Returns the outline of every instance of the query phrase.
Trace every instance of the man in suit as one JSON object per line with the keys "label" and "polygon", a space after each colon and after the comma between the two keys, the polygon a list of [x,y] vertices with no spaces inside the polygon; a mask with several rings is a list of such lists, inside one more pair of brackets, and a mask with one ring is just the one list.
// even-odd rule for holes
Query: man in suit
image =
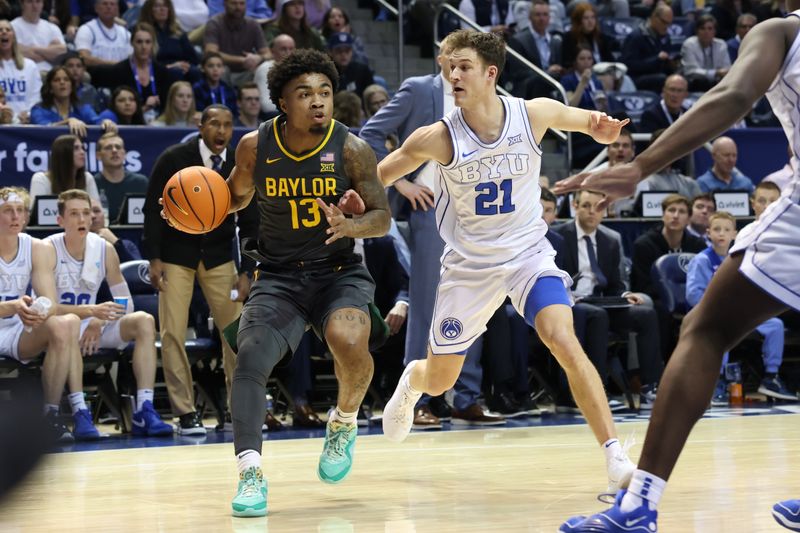
{"label": "man in suit", "polygon": [[681,74],[673,74],[666,79],[662,92],[662,96],[661,100],[647,108],[642,115],[640,128],[641,132],[647,133],[651,133],[655,131],[665,129],[681,116],[684,110],[683,103],[688,95],[688,82]]}
{"label": "man in suit", "polygon": [[[545,71],[558,80],[563,72],[562,59],[562,37],[557,34],[550,33],[547,29],[550,23],[550,11],[548,2],[544,0],[534,0],[531,6],[529,16],[531,25],[524,30],[517,33],[509,40],[509,46],[535,65]],[[529,99],[535,97],[547,95],[554,89],[515,58],[509,55],[509,61],[504,73],[504,86],[516,96]]]}
{"label": "man in suit", "polygon": [[[390,198],[393,214],[404,211],[404,205],[410,204],[409,222],[411,263],[409,289],[409,310],[405,351],[405,364],[418,359],[424,359],[427,354],[429,333],[440,269],[440,260],[444,245],[436,225],[433,194],[434,165],[429,163],[413,174],[394,183],[394,189],[404,198]],[[442,70],[441,74],[413,77],[405,80],[388,104],[379,110],[361,129],[360,135],[374,150],[379,161],[389,154],[384,142],[389,134],[397,134],[400,144],[418,128],[432,124],[441,118],[455,106],[449,79],[449,50],[446,38],[441,44],[440,54],[437,59]],[[482,377],[480,362],[481,351],[478,347],[468,351],[463,369],[455,387],[456,395],[454,403],[459,415],[469,417],[463,421],[473,424],[503,423],[503,418],[483,413],[477,405]],[[441,427],[440,416],[449,417],[449,409],[441,398],[429,405],[431,399],[423,394],[415,410],[414,429]]]}
{"label": "man in suit", "polygon": [[[626,291],[620,275],[621,249],[618,241],[598,229],[603,217],[603,210],[597,209],[597,204],[603,199],[603,195],[589,191],[578,191],[573,201],[576,217],[574,222],[560,226],[558,230],[564,238],[564,245],[561,250],[563,267],[574,279],[572,290],[577,302],[573,311],[577,315],[582,313],[595,319],[588,321],[582,344],[603,378],[607,375],[607,351],[609,330],[618,333],[635,332],[640,375],[643,386],[640,397],[640,407],[651,408],[655,398],[656,388],[663,370],[663,361],[660,355],[657,314],[641,295]],[[630,303],[629,307],[608,309],[591,303],[592,296],[622,296]]]}
{"label": "man in suit", "polygon": [[699,16],[695,27],[696,35],[690,37],[682,44],[681,51],[682,72],[689,82],[690,91],[707,91],[726,75],[731,65],[731,61],[725,41],[716,37],[717,20],[709,14]]}
{"label": "man in suit", "polygon": [[658,3],[645,23],[633,31],[626,39],[622,48],[621,62],[628,66],[628,72],[639,90],[649,90],[655,92],[660,92],[668,75],[675,73],[678,65],[675,59],[675,55],[670,52],[670,41],[668,30],[672,24],[674,16],[671,7],[664,3]]}
{"label": "man in suit", "polygon": [[[167,148],[157,160],[152,170],[144,208],[145,218],[143,244],[150,262],[150,282],[159,292],[159,317],[164,375],[173,411],[179,418],[179,434],[196,435],[206,434],[201,418],[195,409],[192,375],[184,345],[189,309],[196,277],[210,308],[216,325],[220,330],[235,320],[241,311],[241,303],[249,292],[250,282],[248,271],[253,267],[244,258],[238,274],[233,260],[236,225],[240,226],[243,235],[256,232],[249,225],[258,224],[258,217],[253,204],[237,216],[230,214],[217,229],[202,235],[189,235],[172,228],[161,218],[159,200],[166,182],[178,171],[189,166],[202,166],[213,169],[226,178],[234,167],[234,150],[229,144],[232,136],[233,118],[231,111],[222,104],[213,104],[203,111],[199,127],[200,135],[180,144]],[[235,367],[235,354],[223,339],[223,363],[228,394]],[[234,302],[231,291],[234,287],[238,292]]]}

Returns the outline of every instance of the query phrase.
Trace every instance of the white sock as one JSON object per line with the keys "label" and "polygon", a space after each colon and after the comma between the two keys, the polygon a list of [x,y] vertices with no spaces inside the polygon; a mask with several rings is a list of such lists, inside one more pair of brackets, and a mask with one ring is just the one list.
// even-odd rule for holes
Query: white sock
{"label": "white sock", "polygon": [[358,411],[350,412],[344,412],[337,406],[334,410],[332,414],[332,419],[344,424],[351,425],[356,423]]}
{"label": "white sock", "polygon": [[147,401],[153,402],[154,391],[151,389],[138,389],[137,393],[136,412],[140,411],[143,407],[144,402]]}
{"label": "white sock", "polygon": [[51,412],[57,415],[59,412],[59,406],[56,404],[45,404],[44,407],[44,414],[46,415],[51,413]]}
{"label": "white sock", "polygon": [[622,448],[617,438],[611,438],[602,445],[606,460],[607,464],[611,462],[612,459],[622,452]]}
{"label": "white sock", "polygon": [[650,510],[655,510],[660,500],[666,485],[666,481],[652,474],[642,470],[637,469],[633,475],[627,492],[623,498],[620,508],[624,512],[629,512],[643,505],[644,501],[648,501],[648,506]]}
{"label": "white sock", "polygon": [[[409,373],[402,381],[403,386],[408,390],[408,392],[414,395],[420,395],[421,397],[422,392],[417,390],[411,386],[410,381],[410,372]],[[414,364],[415,362],[415,361],[411,363],[409,364]]]}
{"label": "white sock", "polygon": [[238,472],[241,474],[247,469],[251,467],[261,468],[261,454],[257,451],[250,449],[248,449],[237,455],[237,462]]}
{"label": "white sock", "polygon": [[71,407],[73,416],[80,410],[87,409],[84,399],[84,394],[81,390],[81,392],[69,393],[68,397]]}

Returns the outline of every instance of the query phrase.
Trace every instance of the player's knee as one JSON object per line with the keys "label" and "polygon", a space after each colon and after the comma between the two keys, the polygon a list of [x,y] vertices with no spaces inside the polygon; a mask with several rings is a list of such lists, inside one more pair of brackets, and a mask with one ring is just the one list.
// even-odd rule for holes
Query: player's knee
{"label": "player's knee", "polygon": [[560,324],[548,324],[547,326],[537,330],[543,343],[555,354],[566,354],[574,351],[575,346],[578,342],[572,329]]}
{"label": "player's knee", "polygon": [[72,342],[79,334],[81,321],[77,315],[71,314],[61,315],[51,316],[48,320],[48,326],[51,341],[58,343]]}
{"label": "player's knee", "polygon": [[140,311],[138,311],[130,315],[134,318],[135,322],[134,322],[137,334],[137,337],[155,337],[155,320],[153,316],[148,313]]}
{"label": "player's knee", "polygon": [[325,340],[335,357],[347,357],[365,354],[369,354],[366,340],[361,339],[354,335],[350,334],[328,334]]}
{"label": "player's knee", "polygon": [[279,334],[269,327],[252,327],[239,334],[235,379],[253,379],[265,385],[274,367],[283,356],[287,348],[286,343]]}

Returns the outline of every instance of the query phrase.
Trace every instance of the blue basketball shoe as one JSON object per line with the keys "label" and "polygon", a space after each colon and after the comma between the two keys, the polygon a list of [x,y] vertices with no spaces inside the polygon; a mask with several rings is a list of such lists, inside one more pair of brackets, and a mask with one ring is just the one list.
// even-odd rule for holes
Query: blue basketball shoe
{"label": "blue basketball shoe", "polygon": [[100,439],[101,435],[93,423],[92,416],[88,409],[81,409],[73,414],[73,418],[74,426],[73,433],[75,440],[82,441],[88,441]]}
{"label": "blue basketball shoe", "polygon": [[623,490],[618,493],[614,506],[604,512],[579,520],[583,517],[573,517],[569,519],[560,526],[559,532],[566,533],[657,533],[657,511],[649,509],[646,503],[633,511],[626,513],[620,509],[622,499],[627,490]]}
{"label": "blue basketball shoe", "polygon": [[174,431],[173,426],[164,422],[155,410],[150,400],[144,402],[141,409],[133,414],[132,421],[133,425],[132,432],[133,436],[171,436]]}
{"label": "blue basketball shoe", "polygon": [[356,424],[345,424],[335,420],[328,420],[324,448],[319,460],[318,471],[318,477],[322,482],[334,484],[343,481],[349,473],[352,466],[355,442],[358,428]]}
{"label": "blue basketball shoe", "polygon": [[258,517],[267,515],[267,482],[260,467],[249,467],[240,473],[240,478],[238,484],[237,493],[232,502],[232,515],[238,517]]}
{"label": "blue basketball shoe", "polygon": [[776,503],[773,507],[772,514],[777,522],[786,528],[792,531],[800,532],[800,500],[796,499],[792,500],[788,500]]}

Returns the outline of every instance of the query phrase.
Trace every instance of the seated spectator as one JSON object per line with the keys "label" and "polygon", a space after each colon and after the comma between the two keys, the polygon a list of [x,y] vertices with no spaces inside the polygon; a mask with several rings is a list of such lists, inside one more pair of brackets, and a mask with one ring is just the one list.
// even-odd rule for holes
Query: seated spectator
{"label": "seated spectator", "polygon": [[205,0],[182,0],[175,5],[175,15],[179,28],[189,35],[190,42],[197,44],[201,43],[205,23],[209,18],[209,10]]}
{"label": "seated spectator", "polygon": [[203,49],[204,53],[214,52],[219,53],[222,60],[229,70],[229,78],[231,83],[237,86],[244,82],[253,80],[253,74],[260,63],[269,58],[269,49],[260,25],[255,20],[245,16],[245,0],[225,0],[225,12],[210,18],[206,26],[203,42]]}
{"label": "seated spectator", "polygon": [[253,82],[249,82],[242,85],[237,91],[237,105],[239,112],[234,121],[234,127],[245,127],[252,130],[258,128],[260,122],[260,94],[257,85]]}
{"label": "seated spectator", "polygon": [[131,54],[130,34],[126,28],[117,23],[119,15],[119,7],[116,0],[95,0],[95,11],[98,17],[80,25],[75,37],[75,48],[83,59],[85,64],[90,70],[98,66],[106,65],[110,66],[127,59]]}
{"label": "seated spectator", "polygon": [[141,102],[137,94],[132,88],[123,85],[118,87],[113,91],[109,108],[99,115],[104,118],[108,118],[118,125],[145,125],[141,107]]}
{"label": "seated spectator", "polygon": [[322,27],[322,35],[325,40],[329,39],[332,34],[341,32],[353,34],[353,59],[364,64],[369,64],[369,60],[367,56],[364,43],[351,29],[349,16],[343,8],[335,6],[329,9],[324,15]]}
{"label": "seated spectator", "polygon": [[621,60],[628,68],[628,72],[639,90],[647,90],[660,93],[667,77],[675,73],[678,67],[675,54],[671,53],[671,45],[668,30],[673,22],[673,13],[669,5],[660,2],[655,5],[650,16],[646,22],[632,32],[626,39],[622,48]]}
{"label": "seated spectator", "polygon": [[710,11],[710,15],[714,17],[717,22],[717,34],[723,41],[734,37],[736,22],[739,16],[745,13],[752,13],[753,9],[750,0],[716,0],[711,7]]}
{"label": "seated spectator", "polygon": [[267,80],[269,69],[278,61],[283,59],[295,51],[295,43],[291,36],[284,34],[278,34],[269,44],[272,57],[261,64],[255,71],[254,80],[258,88],[260,96],[261,111],[266,114],[276,114],[277,110],[276,106],[271,100]]}
{"label": "seated spectator", "polygon": [[130,57],[111,66],[95,68],[92,75],[96,86],[111,88],[123,85],[135,88],[142,103],[142,111],[145,122],[150,123],[161,113],[163,102],[167,102],[167,94],[170,86],[173,81],[166,67],[154,59],[155,55],[156,38],[155,29],[148,23],[141,22],[133,26],[131,40],[133,51]]}
{"label": "seated spectator", "polygon": [[365,89],[363,95],[363,102],[365,114],[365,118],[368,119],[388,103],[390,98],[387,90],[383,86],[376,84],[372,84]]}
{"label": "seated spectator", "polygon": [[[70,8],[76,24],[84,24],[95,18],[96,12],[96,0],[70,0]],[[115,0],[117,9],[119,14],[118,17],[121,25],[123,23],[120,17],[128,9],[128,3],[124,0]]]}
{"label": "seated spectator", "polygon": [[193,85],[193,89],[195,101],[196,109],[200,111],[213,104],[220,104],[224,105],[230,109],[235,117],[238,113],[236,98],[236,94],[232,87],[222,80],[225,68],[221,54],[218,52],[207,52],[203,57],[201,64],[201,69],[203,73],[203,79]]}
{"label": "seated spectator", "polygon": [[[268,4],[265,0],[246,0],[245,12],[245,16],[256,21],[258,24],[262,25],[270,21],[273,17],[273,13]],[[224,0],[208,0],[208,14],[210,18],[224,12],[225,8],[224,4]]]}
{"label": "seated spectator", "polygon": [[[711,245],[693,258],[687,267],[686,294],[687,303],[693,307],[698,304],[721,263],[728,255],[729,248],[736,235],[736,219],[729,213],[722,211],[713,214],[710,218],[708,235]],[[775,399],[797,400],[797,394],[790,391],[778,375],[783,358],[784,344],[784,324],[778,317],[769,319],[757,327],[756,331],[764,337],[763,350],[764,376],[757,391]],[[726,352],[723,356],[720,376],[712,400],[712,405],[727,405],[728,401],[727,385],[724,375],[724,370],[727,364],[729,354]]]}
{"label": "seated spectator", "polygon": [[668,128],[671,124],[681,116],[684,111],[684,102],[688,94],[688,82],[681,74],[673,74],[666,79],[661,94],[661,100],[647,108],[642,115],[639,130],[643,133],[650,133]]}
{"label": "seated spectator", "polygon": [[353,134],[357,135],[364,122],[364,116],[362,106],[362,100],[355,93],[348,91],[339,91],[334,95],[333,112],[333,118],[347,126]]}
{"label": "seated spectator", "polygon": [[562,77],[561,82],[567,94],[569,105],[589,110],[604,110],[606,106],[606,100],[601,81],[593,74],[592,67],[594,62],[591,49],[580,44],[573,63],[574,67],[572,71]]}
{"label": "seated spectator", "polygon": [[24,57],[16,38],[15,30],[8,20],[0,20],[0,86],[5,92],[6,104],[14,113],[16,122],[25,124],[29,122],[29,114],[32,107],[38,102],[42,85],[42,80],[37,65],[30,59]]}
{"label": "seated spectator", "polygon": [[[522,31],[517,31],[509,41],[509,46],[529,61],[558,80],[564,72],[562,55],[563,41],[561,35],[548,31],[550,20],[550,11],[546,0],[534,0],[529,13],[530,25]],[[511,93],[519,97],[528,98],[548,95],[554,88],[509,54],[507,58],[508,62],[504,70],[504,79],[511,84]]]}
{"label": "seated spectator", "polygon": [[41,101],[31,109],[30,123],[36,125],[60,126],[67,125],[71,134],[84,138],[87,132],[86,128],[87,124],[100,125],[107,131],[116,131],[116,124],[108,118],[101,118],[89,104],[79,105],[74,86],[66,68],[60,66],[52,69],[48,72],[41,90]]}
{"label": "seated spectator", "polygon": [[14,113],[12,109],[8,106],[6,100],[5,91],[1,83],[0,86],[0,125],[5,125],[12,124],[14,120]]}
{"label": "seated spectator", "polygon": [[181,78],[192,83],[198,81],[201,76],[198,65],[199,59],[196,51],[190,42],[187,35],[178,25],[172,0],[146,0],[141,10],[139,22],[144,22],[153,26],[156,32],[157,42],[157,48],[156,60],[167,67],[172,73],[175,79]]}
{"label": "seated spectator", "polygon": [[266,25],[263,35],[268,43],[279,34],[286,34],[292,37],[298,49],[309,48],[321,51],[326,51],[325,41],[320,33],[309,25],[306,16],[305,3],[301,0],[277,0],[275,12],[277,19]]}
{"label": "seated spectator", "polygon": [[[581,340],[585,350],[597,368],[601,378],[605,380],[608,373],[607,367],[609,332],[626,333],[632,331],[636,333],[636,352],[638,356],[642,385],[640,408],[652,408],[658,383],[663,371],[663,361],[660,355],[658,321],[656,312],[641,295],[627,291],[621,276],[622,250],[619,242],[598,229],[603,217],[603,210],[596,207],[603,195],[589,191],[578,191],[573,201],[576,214],[574,223],[567,223],[555,229],[565,238],[561,252],[563,268],[575,280],[572,289],[576,301],[574,312],[577,332],[580,317],[593,316],[593,320],[602,323],[604,327],[586,329],[585,334]],[[623,296],[632,306],[619,309],[607,309],[592,302],[592,298],[599,296]]]}
{"label": "seated spectator", "polygon": [[306,19],[309,26],[317,30],[322,30],[325,20],[326,14],[331,10],[332,6],[330,0],[306,0],[304,3],[306,14]]}
{"label": "seated spectator", "polygon": [[57,195],[67,190],[74,189],[80,189],[86,191],[90,197],[100,200],[99,194],[94,178],[86,169],[86,153],[82,142],[76,135],[60,135],[53,141],[49,155],[47,172],[37,172],[33,174],[30,186],[30,194],[32,202],[37,196],[50,195]]}
{"label": "seated spectator", "polygon": [[113,246],[118,256],[121,263],[134,260],[141,260],[142,256],[140,251],[135,243],[129,240],[120,238],[107,227],[104,210],[99,200],[91,198],[91,220],[90,231],[99,235]]}
{"label": "seated spectator", "polygon": [[193,90],[190,84],[186,81],[178,81],[173,83],[169,90],[164,111],[156,120],[151,123],[152,126],[186,127],[193,128],[199,126],[200,113],[196,108]]}
{"label": "seated spectator", "polygon": [[[677,162],[669,165],[665,168],[641,181],[636,188],[635,196],[647,191],[672,191],[688,198],[694,198],[702,192],[697,182],[693,179],[682,174],[677,166]],[[652,145],[664,131],[663,129],[653,133],[649,144]]]}
{"label": "seated spectator", "polygon": [[592,53],[593,63],[608,62],[613,62],[615,59],[611,52],[611,48],[600,32],[595,6],[588,2],[580,2],[575,7],[570,16],[571,22],[571,30],[564,34],[563,47],[564,68],[573,68],[578,51],[581,46],[588,48]]}
{"label": "seated spectator", "polygon": [[46,5],[42,16],[58,27],[66,41],[73,42],[80,22],[79,18],[73,15],[69,0],[54,0],[48,5]]}
{"label": "seated spectator", "polygon": [[76,90],[78,106],[87,105],[91,105],[95,112],[100,113],[107,108],[108,99],[104,93],[100,91],[92,84],[86,81],[88,78],[83,60],[77,52],[70,51],[62,56],[60,63],[67,71]]}
{"label": "seated spectator", "polygon": [[728,39],[726,43],[731,63],[735,62],[738,56],[738,53],[741,42],[744,37],[758,22],[756,16],[750,13],[744,13],[738,16],[736,24],[736,34],[733,38]]}
{"label": "seated spectator", "polygon": [[703,239],[709,246],[708,233],[709,216],[716,212],[716,204],[713,197],[710,193],[701,193],[692,197],[692,206],[690,219],[686,231],[692,235]]}
{"label": "seated spectator", "polygon": [[58,57],[67,51],[66,44],[62,33],[58,26],[42,18],[43,0],[22,0],[22,15],[11,22],[14,28],[18,43],[24,57],[28,58],[36,62],[39,69],[43,73],[49,71],[56,63]]}
{"label": "seated spectator", "polygon": [[339,80],[337,91],[350,91],[356,93],[360,99],[366,87],[374,83],[373,73],[367,65],[353,60],[353,51],[352,47],[353,37],[350,33],[337,33],[332,35],[328,41],[329,53],[336,67],[339,74]]}
{"label": "seated spectator", "polygon": [[736,169],[738,153],[736,144],[730,137],[722,136],[713,141],[711,153],[714,166],[696,179],[703,192],[740,190],[752,192],[754,188],[752,180]]}
{"label": "seated spectator", "polygon": [[[635,153],[635,144],[630,130],[624,127],[620,132],[617,140],[607,146],[607,161],[591,170],[598,171],[618,165],[628,163],[633,160]],[[608,217],[622,217],[633,216],[635,195],[630,197],[618,199],[608,206]]]}
{"label": "seated spectator", "polygon": [[102,165],[102,170],[96,173],[94,177],[101,203],[105,200],[107,204],[102,206],[108,210],[109,221],[117,221],[126,194],[145,194],[148,186],[148,178],[141,174],[128,171],[125,167],[126,153],[124,141],[117,132],[103,134],[97,141],[97,150],[98,158]]}
{"label": "seated spectator", "polygon": [[770,181],[762,180],[755,188],[751,197],[750,203],[756,220],[758,220],[769,205],[775,202],[780,198],[781,192],[780,188],[774,183]]}
{"label": "seated spectator", "polygon": [[[511,25],[514,21],[513,12],[509,7],[509,3],[501,0],[461,0],[458,4],[458,10],[468,19],[474,21],[486,31],[494,33],[499,33],[507,37],[512,33]],[[461,20],[461,29],[472,29],[474,28]]]}
{"label": "seated spectator", "polygon": [[569,22],[566,11],[566,8],[564,4],[561,0],[549,0],[550,22],[547,30],[551,33],[563,34],[564,30],[565,24]]}
{"label": "seated spectator", "polygon": [[723,78],[729,70],[731,63],[726,44],[722,39],[716,38],[716,21],[712,15],[701,15],[697,20],[695,28],[696,35],[689,37],[681,46],[681,68],[683,74],[689,82],[689,90],[694,91],[707,91]]}

